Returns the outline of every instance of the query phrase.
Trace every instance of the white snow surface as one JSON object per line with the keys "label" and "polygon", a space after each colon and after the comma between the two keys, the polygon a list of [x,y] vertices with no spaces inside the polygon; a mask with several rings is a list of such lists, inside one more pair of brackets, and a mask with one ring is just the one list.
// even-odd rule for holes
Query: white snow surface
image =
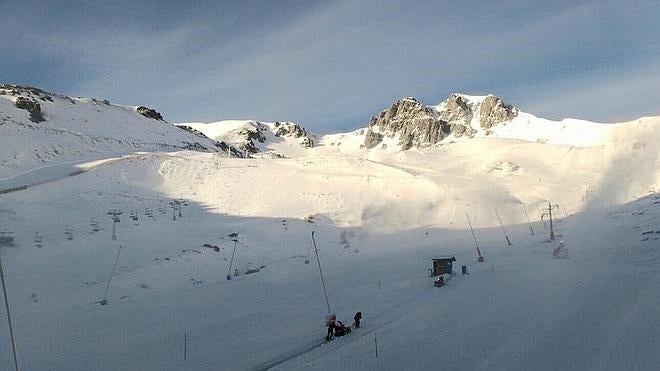
{"label": "white snow surface", "polygon": [[[660,116],[590,131],[591,124],[566,121],[566,127],[539,132],[531,115],[514,124],[536,134],[507,133],[458,141],[423,150],[397,151],[360,148],[360,132],[325,135],[317,147],[298,151],[292,142],[287,156],[240,159],[178,149],[140,146],[140,153],[102,152],[61,135],[67,155],[46,161],[33,160],[31,150],[60,144],[57,137],[37,126],[67,126],[46,103],[47,122],[25,127],[27,115],[6,103],[0,110],[4,120],[0,140],[3,164],[0,182],[0,232],[14,232],[14,244],[0,247],[22,370],[435,370],[439,364],[458,370],[655,370],[660,362],[657,340],[660,336],[660,249],[660,158]],[[348,324],[357,310],[364,314],[363,327],[322,346],[326,305],[310,235],[314,231],[332,312]],[[432,257],[455,256],[457,274],[437,289],[427,273]],[[4,306],[0,306],[0,370],[13,368]],[[87,127],[86,136],[132,136],[106,127],[103,112],[86,127],[71,113],[79,131]],[[548,243],[548,220],[538,215],[548,201],[559,206],[553,210],[557,241]],[[166,125],[136,118],[129,108],[105,107],[140,125]],[[465,215],[470,215],[485,262],[477,264],[474,244]],[[561,238],[568,249],[569,259],[552,259],[552,252]],[[122,210],[114,241],[110,209]],[[184,198],[180,217],[169,205],[170,200]],[[513,245],[506,246],[495,208]],[[233,265],[229,270],[234,245],[230,233],[239,233]],[[109,281],[108,305],[99,305]],[[108,279],[121,245],[114,278]],[[459,275],[462,264],[468,265],[469,276]],[[95,105],[80,106],[94,116]],[[532,236],[524,207],[531,220]]]}
{"label": "white snow surface", "polygon": [[[30,122],[28,111],[15,107],[16,96],[0,94],[0,178],[11,176],[38,167],[64,162],[78,161],[92,158],[107,157],[118,154],[127,154],[137,151],[169,150],[187,148],[191,145],[198,144],[210,150],[214,150],[214,143],[210,140],[194,135],[165,122],[147,118],[137,113],[135,107],[117,105],[89,98],[74,98],[52,95],[52,101],[37,99],[47,121],[38,123]],[[32,93],[22,93],[23,97],[33,97]]]}
{"label": "white snow surface", "polygon": [[288,136],[275,136],[276,125],[296,125],[287,121],[283,121],[278,123],[253,120],[222,120],[215,122],[194,122],[176,123],[180,126],[188,126],[202,133],[208,137],[217,141],[221,141],[240,148],[246,144],[248,139],[245,132],[258,132],[262,134],[265,140],[261,142],[252,139],[252,142],[260,153],[268,152],[281,154],[287,156],[295,156],[303,153],[305,148],[301,146],[301,139]]}

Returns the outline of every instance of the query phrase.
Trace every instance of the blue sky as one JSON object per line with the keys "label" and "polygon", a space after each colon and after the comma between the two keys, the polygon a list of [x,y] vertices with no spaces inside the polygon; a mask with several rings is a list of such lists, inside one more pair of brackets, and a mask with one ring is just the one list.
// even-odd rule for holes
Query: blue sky
{"label": "blue sky", "polygon": [[436,104],[454,91],[475,94],[494,93],[523,110],[548,118],[573,117],[606,122],[625,120],[660,113],[660,1],[383,1],[102,1],[0,1],[0,81],[32,85],[68,95],[107,98],[116,103],[154,106],[170,121],[209,121],[234,118],[296,121],[319,133],[364,127],[369,118],[402,96],[414,96],[429,104]]}

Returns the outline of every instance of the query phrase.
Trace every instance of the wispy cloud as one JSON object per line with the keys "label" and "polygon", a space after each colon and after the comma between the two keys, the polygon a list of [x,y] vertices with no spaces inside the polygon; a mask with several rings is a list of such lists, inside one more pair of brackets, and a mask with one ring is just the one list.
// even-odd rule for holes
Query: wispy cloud
{"label": "wispy cloud", "polygon": [[[607,121],[631,118],[644,114],[660,113],[657,85],[660,26],[653,21],[660,8],[655,2],[586,1],[552,2],[511,1],[506,3],[468,2],[347,1],[312,3],[267,2],[255,1],[178,7],[175,1],[170,8],[102,7],[80,2],[91,9],[66,12],[55,2],[35,13],[19,9],[0,17],[4,37],[0,42],[12,55],[1,78],[10,81],[15,74],[30,83],[50,85],[65,93],[102,96],[127,104],[150,104],[162,110],[170,120],[212,120],[229,118],[286,119],[299,121],[319,132],[357,127],[400,96],[415,95],[429,103],[436,103],[452,91],[479,93],[494,92],[532,112],[554,118],[568,116]],[[42,72],[29,78],[21,74],[20,62],[46,60],[58,78]],[[31,28],[28,22],[43,23]],[[603,108],[604,99],[612,102]]]}

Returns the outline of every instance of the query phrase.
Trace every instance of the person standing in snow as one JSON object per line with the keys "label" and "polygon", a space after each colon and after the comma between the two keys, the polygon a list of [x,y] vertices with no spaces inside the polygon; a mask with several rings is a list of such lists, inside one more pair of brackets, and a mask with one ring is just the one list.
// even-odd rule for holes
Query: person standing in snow
{"label": "person standing in snow", "polygon": [[334,322],[330,322],[327,326],[327,330],[326,341],[330,341],[333,339],[334,335],[335,326]]}
{"label": "person standing in snow", "polygon": [[327,334],[326,337],[326,341],[329,341],[333,339],[336,326],[336,316],[335,314],[331,314],[326,317]]}
{"label": "person standing in snow", "polygon": [[354,317],[355,326],[356,328],[360,328],[360,322],[362,318],[362,316],[361,312],[357,312]]}

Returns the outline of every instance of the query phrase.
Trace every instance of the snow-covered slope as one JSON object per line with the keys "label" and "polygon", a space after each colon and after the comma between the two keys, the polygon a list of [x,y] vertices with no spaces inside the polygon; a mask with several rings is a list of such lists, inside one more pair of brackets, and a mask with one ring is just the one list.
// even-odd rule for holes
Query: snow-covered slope
{"label": "snow-covered slope", "polygon": [[[0,229],[15,240],[0,247],[22,370],[81,370],[412,370],[437,368],[439,361],[458,370],[655,370],[660,360],[656,340],[660,335],[660,305],[655,294],[660,288],[660,116],[611,126],[570,121],[549,123],[492,100],[482,122],[481,108],[487,97],[465,97],[471,110],[446,111],[449,132],[436,143],[425,145],[424,123],[433,126],[443,113],[409,98],[379,122],[380,143],[369,149],[364,144],[369,128],[321,137],[318,145],[306,149],[296,136],[276,135],[277,125],[245,121],[192,125],[190,129],[240,145],[249,130],[265,138],[251,142],[259,150],[286,155],[237,158],[181,149],[187,140],[212,141],[154,119],[142,118],[133,108],[108,105],[98,101],[36,98],[46,121],[38,122],[9,95],[3,98],[0,150],[7,174],[26,172],[0,182]],[[444,288],[435,288],[426,274],[433,257],[456,256],[456,267],[467,265],[470,275],[452,277]],[[344,337],[324,345],[326,304],[347,324],[357,310],[364,314],[363,327]],[[0,305],[0,370],[11,369],[12,359],[4,306]],[[549,202],[553,205],[553,229],[569,250],[569,259],[552,259],[558,241],[548,242],[550,224],[540,215]],[[39,149],[61,146],[63,153],[43,163],[33,156],[34,145]],[[322,292],[310,232],[314,231],[329,301]],[[466,215],[470,216],[485,263],[478,263]],[[408,135],[411,150],[400,151],[401,129]],[[112,240],[112,211],[122,211]],[[427,120],[413,123],[414,131],[402,117]],[[115,140],[90,141],[96,135]],[[504,231],[514,244],[507,246]]]}
{"label": "snow-covered slope", "polygon": [[[453,146],[451,152],[437,154],[430,166],[417,151],[402,152],[402,157],[362,158],[315,147],[313,155],[298,159],[230,159],[200,152],[148,153],[107,163],[79,175],[3,195],[0,199],[0,222],[16,237],[13,245],[0,247],[12,305],[14,325],[22,370],[266,370],[410,370],[435,368],[440,353],[456,370],[654,370],[660,360],[654,341],[660,335],[658,302],[654,293],[660,290],[659,272],[660,195],[654,194],[601,208],[606,191],[625,191],[624,199],[635,195],[637,187],[618,183],[619,176],[639,185],[645,195],[659,164],[645,162],[655,141],[635,153],[621,137],[622,148],[596,151],[502,139],[479,138]],[[347,324],[357,310],[364,314],[363,328],[322,346],[326,308],[310,239],[314,229],[332,311]],[[446,255],[457,257],[456,266],[467,265],[471,275],[453,277],[444,288],[434,288],[426,275],[432,258]],[[546,197],[561,204],[555,211],[554,229],[569,249],[570,259],[551,259],[555,243],[546,243],[548,225],[539,220],[537,207],[543,205]],[[477,228],[476,234],[487,263],[477,263],[464,212],[469,212],[475,225],[497,225],[493,207],[497,206],[513,246],[506,247],[500,228]],[[521,164],[520,168],[502,166],[504,174],[479,171],[485,149]],[[11,369],[12,359],[6,321],[0,321],[0,369]],[[111,209],[124,211],[113,241]],[[527,204],[535,235],[530,235],[523,208],[511,194]],[[168,205],[175,198],[185,198],[181,216]],[[586,193],[580,184],[603,184]],[[239,233],[236,254],[231,233]],[[379,345],[379,358],[374,356],[374,337]],[[543,160],[549,149],[560,155]],[[314,212],[314,224],[303,220]],[[477,151],[468,145],[482,143]],[[635,158],[636,167],[624,161]]]}
{"label": "snow-covered slope", "polygon": [[115,105],[103,100],[88,98],[75,98],[49,93],[39,89],[12,85],[0,85],[0,138],[2,142],[0,146],[0,178],[41,166],[66,161],[77,161],[97,157],[104,157],[110,154],[123,154],[140,151],[192,149],[206,151],[216,151],[217,145],[214,141],[192,134],[163,121],[158,113],[145,107],[135,107]]}
{"label": "snow-covered slope", "polygon": [[265,122],[250,120],[224,120],[210,123],[179,123],[178,126],[192,128],[215,140],[229,143],[248,153],[268,152],[270,151],[285,155],[299,154],[301,149],[314,147],[315,136],[309,133],[306,129],[299,125],[291,122]]}

